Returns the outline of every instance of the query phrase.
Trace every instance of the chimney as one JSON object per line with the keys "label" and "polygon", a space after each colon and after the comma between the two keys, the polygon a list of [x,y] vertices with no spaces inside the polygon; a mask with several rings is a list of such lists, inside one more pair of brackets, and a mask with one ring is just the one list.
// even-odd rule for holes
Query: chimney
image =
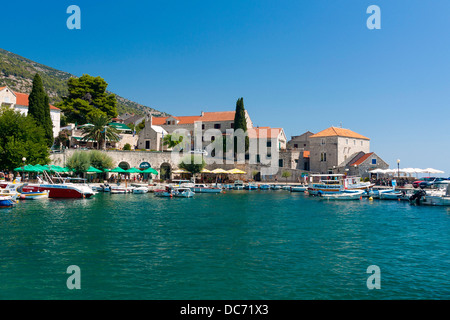
{"label": "chimney", "polygon": [[204,111],[201,111],[201,116],[203,117],[205,113]]}

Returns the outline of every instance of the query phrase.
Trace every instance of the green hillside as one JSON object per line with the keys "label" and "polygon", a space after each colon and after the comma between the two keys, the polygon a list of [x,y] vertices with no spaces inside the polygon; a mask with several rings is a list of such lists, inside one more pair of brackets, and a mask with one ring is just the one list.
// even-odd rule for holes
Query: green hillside
{"label": "green hillside", "polygon": [[[0,87],[5,85],[9,86],[12,90],[30,94],[32,86],[32,80],[36,72],[39,72],[42,79],[45,90],[46,90],[52,104],[59,102],[63,96],[67,95],[67,88],[66,83],[69,78],[75,76],[69,73],[54,69],[30,60],[0,48]],[[155,117],[156,115],[167,116],[168,114],[159,111],[153,108],[148,107],[129,100],[120,96],[116,95],[117,103],[117,110],[119,114],[127,112],[131,113],[142,114],[148,111],[153,113]]]}

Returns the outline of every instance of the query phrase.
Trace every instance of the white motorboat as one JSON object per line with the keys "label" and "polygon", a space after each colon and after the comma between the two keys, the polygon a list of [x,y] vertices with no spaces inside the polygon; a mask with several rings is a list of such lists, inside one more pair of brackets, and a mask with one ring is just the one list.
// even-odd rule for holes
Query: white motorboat
{"label": "white motorboat", "polygon": [[234,186],[233,189],[236,190],[243,190],[244,188],[244,184],[242,180],[237,180],[234,182]]}
{"label": "white motorboat", "polygon": [[[308,187],[308,191],[310,195],[314,195],[334,193],[339,193],[345,190],[365,190],[374,186],[369,182],[362,182],[360,177],[353,177],[347,176],[343,174],[318,174],[316,175],[311,175],[311,182]],[[318,177],[319,181],[315,182],[316,181]]]}
{"label": "white motorboat", "polygon": [[369,189],[370,188],[366,189],[364,193],[363,192],[363,197],[371,197],[374,199],[379,199],[381,194],[385,194],[398,192],[398,190],[394,189],[375,189],[375,190],[371,188]]}
{"label": "white motorboat", "polygon": [[281,190],[282,187],[279,185],[271,185],[270,189],[273,190]]}
{"label": "white motorboat", "polygon": [[22,184],[8,184],[4,189],[0,189],[0,196],[10,196],[14,198],[18,198],[20,195],[19,189],[21,188]]}
{"label": "white motorboat", "polygon": [[438,189],[426,192],[423,190],[417,191],[411,198],[410,196],[410,201],[414,201],[420,205],[441,206],[450,206],[450,184],[444,184]]}
{"label": "white motorboat", "polygon": [[32,200],[47,199],[49,196],[49,191],[47,190],[43,190],[45,191],[37,192],[25,192],[21,193],[19,198],[23,200]]}
{"label": "white motorboat", "polygon": [[48,198],[88,198],[92,197],[95,193],[93,189],[88,185],[86,183],[86,179],[76,178],[67,178],[55,177],[54,179],[61,181],[63,181],[59,183],[55,183],[48,177],[49,182],[45,182],[41,180],[39,184],[27,184],[22,187],[22,193],[37,192],[41,192],[48,191],[49,193]]}
{"label": "white motorboat", "polygon": [[149,191],[148,187],[147,187],[141,186],[143,187],[136,187],[133,189],[133,193],[136,194],[141,194],[148,193]]}
{"label": "white motorboat", "polygon": [[125,186],[117,185],[112,185],[114,186],[110,186],[110,193],[113,194],[123,194],[127,193],[127,188]]}
{"label": "white motorboat", "polygon": [[154,190],[154,195],[158,197],[171,197],[169,198],[176,197],[184,197],[189,198],[193,197],[195,193],[190,190],[192,189],[185,187],[178,187],[168,186],[164,189],[156,190]]}
{"label": "white motorboat", "polygon": [[292,192],[304,192],[308,190],[308,187],[306,186],[291,186],[289,190]]}
{"label": "white motorboat", "polygon": [[249,183],[245,185],[244,184],[244,189],[247,190],[257,190],[258,188],[258,186],[254,183]]}
{"label": "white motorboat", "polygon": [[[208,186],[204,184],[196,184],[189,188],[195,193],[220,193],[222,192],[222,188],[218,187]],[[183,185],[183,187],[188,187],[184,185]]]}
{"label": "white motorboat", "polygon": [[173,196],[176,197],[180,197],[189,198],[193,197],[195,193],[189,188],[185,187],[177,187],[179,188],[174,188],[174,191]]}
{"label": "white motorboat", "polygon": [[396,200],[401,199],[404,195],[405,194],[400,191],[396,190],[389,192],[383,192],[379,193],[379,199],[384,200]]}
{"label": "white motorboat", "polygon": [[345,191],[334,193],[330,193],[322,194],[321,197],[325,199],[332,200],[357,200],[361,198],[364,191],[362,190],[343,190]]}

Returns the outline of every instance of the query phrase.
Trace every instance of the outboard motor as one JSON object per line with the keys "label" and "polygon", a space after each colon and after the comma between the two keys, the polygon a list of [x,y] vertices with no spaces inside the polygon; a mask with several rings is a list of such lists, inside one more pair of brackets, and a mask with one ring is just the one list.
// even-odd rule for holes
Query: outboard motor
{"label": "outboard motor", "polygon": [[419,189],[421,190],[415,192],[409,199],[411,201],[415,201],[417,205],[419,205],[422,198],[424,198],[426,196],[426,192],[422,189]]}

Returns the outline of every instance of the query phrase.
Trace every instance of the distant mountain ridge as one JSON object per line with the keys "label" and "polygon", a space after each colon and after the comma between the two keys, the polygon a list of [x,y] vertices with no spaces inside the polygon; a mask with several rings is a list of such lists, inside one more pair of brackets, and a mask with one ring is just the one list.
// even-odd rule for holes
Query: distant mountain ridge
{"label": "distant mountain ridge", "polygon": [[[33,78],[36,72],[39,72],[51,104],[61,101],[63,96],[67,95],[67,80],[72,77],[77,77],[72,74],[49,67],[0,48],[0,87],[6,85],[15,91],[29,94],[31,91]],[[115,94],[117,101],[117,110],[119,115],[126,112],[138,114],[144,114],[149,111],[155,116],[168,116],[168,114],[147,106],[135,102]],[[107,93],[113,93],[109,91]]]}

